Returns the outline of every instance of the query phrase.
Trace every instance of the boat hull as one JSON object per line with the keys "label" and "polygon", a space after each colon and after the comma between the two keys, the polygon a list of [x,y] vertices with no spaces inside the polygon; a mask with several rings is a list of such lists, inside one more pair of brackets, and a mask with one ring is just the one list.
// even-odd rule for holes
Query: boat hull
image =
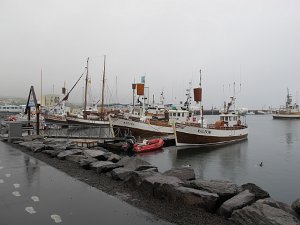
{"label": "boat hull", "polygon": [[168,136],[172,134],[173,134],[173,130],[172,126],[160,126],[142,122],[136,121],[120,118],[111,118],[112,124],[115,134],[120,134],[116,136],[118,136],[127,135],[125,134],[130,134],[136,137],[159,137]]}
{"label": "boat hull", "polygon": [[164,144],[164,141],[161,139],[152,139],[154,140],[150,140],[149,139],[148,144],[144,145],[135,144],[134,147],[135,154],[136,153],[141,153],[154,151],[161,150]]}
{"label": "boat hull", "polygon": [[77,118],[67,117],[66,119],[68,124],[78,125],[82,125],[97,126],[107,126],[107,128],[110,124],[109,121],[93,120]]}
{"label": "boat hull", "polygon": [[51,116],[45,116],[44,118],[45,122],[49,123],[62,124],[67,124],[67,120],[63,117]]}
{"label": "boat hull", "polygon": [[300,119],[300,113],[296,114],[275,114],[273,115],[273,119]]}
{"label": "boat hull", "polygon": [[219,129],[203,128],[191,126],[182,126],[176,128],[175,138],[176,142],[176,146],[180,147],[181,146],[206,146],[223,145],[237,142],[242,141],[247,139],[248,135],[248,128],[237,129]]}

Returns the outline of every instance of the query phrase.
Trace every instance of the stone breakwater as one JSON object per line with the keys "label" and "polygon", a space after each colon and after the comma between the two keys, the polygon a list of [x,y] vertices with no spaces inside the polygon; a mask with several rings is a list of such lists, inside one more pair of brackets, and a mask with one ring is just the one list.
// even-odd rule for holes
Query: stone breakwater
{"label": "stone breakwater", "polygon": [[135,157],[121,156],[111,152],[101,147],[87,148],[79,147],[71,142],[52,140],[46,140],[39,136],[28,136],[20,140],[16,140],[12,143],[19,145],[31,152],[36,153],[43,153],[61,160],[71,161],[79,165],[84,169],[91,170],[98,174],[104,174],[111,179],[133,188],[144,196],[151,198],[159,199],[169,204],[179,204],[195,208],[203,209],[210,213],[225,218],[229,223],[237,224],[300,224],[300,197],[290,205],[277,201],[270,197],[269,193],[256,185],[251,183],[244,184],[240,186],[229,181],[219,180],[210,180],[196,179],[193,168],[187,167],[174,168],[161,174],[156,167],[145,161]]}

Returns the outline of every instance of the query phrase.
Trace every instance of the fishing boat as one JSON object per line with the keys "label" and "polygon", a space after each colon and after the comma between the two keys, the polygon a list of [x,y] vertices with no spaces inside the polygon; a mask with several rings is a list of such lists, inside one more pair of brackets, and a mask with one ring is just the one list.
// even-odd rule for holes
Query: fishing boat
{"label": "fishing boat", "polygon": [[[104,109],[104,92],[105,72],[105,68],[106,56],[104,56],[104,63],[103,76],[102,97],[101,108],[99,112],[98,109],[90,108],[87,105],[87,96],[88,84],[90,79],[88,74],[89,70],[89,57],[87,60],[85,84],[84,101],[83,115],[76,115],[76,116],[68,114],[66,118],[68,124],[78,125],[82,125],[103,126],[109,126],[109,122],[108,117],[105,110]],[[76,83],[74,86],[78,83],[76,81]],[[96,103],[95,106],[97,105]]]}
{"label": "fishing boat", "polygon": [[135,153],[140,153],[154,151],[162,149],[164,143],[163,139],[159,138],[156,139],[146,140],[143,141],[143,143],[135,143],[133,148]]}
{"label": "fishing boat", "polygon": [[[190,106],[190,94],[191,88],[188,88],[186,96],[187,96],[187,100],[183,106],[179,107],[175,107],[175,106],[168,110],[164,109],[164,117],[158,117],[157,114],[149,114],[145,113],[145,106],[144,102],[138,101],[141,105],[136,107],[133,103],[133,109],[129,112],[113,116],[110,117],[111,123],[113,127],[116,136],[122,136],[131,135],[137,138],[162,137],[168,136],[174,139],[174,132],[172,126],[172,124],[176,122],[191,121],[195,121],[199,119],[200,113],[200,108],[195,108]],[[137,88],[137,94],[144,99],[144,84],[132,84],[133,92],[134,94]],[[135,102],[134,97],[133,98],[133,102]],[[160,110],[160,116],[162,113]]]}
{"label": "fishing boat", "polygon": [[247,127],[245,116],[239,114],[238,110],[230,110],[230,107],[235,106],[235,97],[231,97],[229,103],[225,105],[223,112],[219,115],[219,119],[212,124],[207,124],[204,119],[203,114],[203,106],[201,106],[202,97],[201,78],[201,72],[200,75],[200,87],[194,89],[194,98],[197,103],[199,103],[202,110],[201,113],[201,119],[197,121],[180,123],[177,123],[173,125],[175,136],[176,146],[182,146],[189,147],[193,146],[198,147],[205,146],[220,145],[232,143],[240,141],[247,139],[248,133],[248,125]]}
{"label": "fishing boat", "polygon": [[293,103],[291,94],[289,94],[289,89],[287,89],[287,98],[285,106],[281,106],[279,110],[278,109],[274,115],[273,113],[273,119],[300,119],[300,113],[299,106],[297,103]]}

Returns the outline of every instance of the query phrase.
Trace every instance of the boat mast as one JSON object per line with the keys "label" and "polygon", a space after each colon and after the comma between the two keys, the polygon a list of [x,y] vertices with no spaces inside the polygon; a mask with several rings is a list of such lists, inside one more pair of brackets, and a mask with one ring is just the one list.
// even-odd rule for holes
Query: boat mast
{"label": "boat mast", "polygon": [[86,111],[87,105],[87,94],[88,78],[88,68],[89,56],[87,59],[86,74],[85,90],[84,99],[84,107],[83,116],[85,120],[87,117]]}
{"label": "boat mast", "polygon": [[101,109],[101,117],[103,120],[104,116],[104,96],[105,80],[105,67],[106,59],[106,55],[104,55],[104,62],[103,73],[102,88],[102,94]]}
{"label": "boat mast", "polygon": [[[201,95],[200,106],[201,112],[200,110],[201,114],[201,127],[203,127],[203,119],[204,121],[203,114],[203,108],[202,101],[202,97]],[[200,90],[202,90],[202,86],[201,88],[202,82],[201,84],[202,81],[201,68],[199,72],[200,74],[200,83],[199,81]],[[202,96],[202,93],[201,94]]]}
{"label": "boat mast", "polygon": [[42,88],[42,80],[43,82],[42,75],[42,68],[41,71],[41,95],[40,104],[42,107],[42,91],[43,93]]}

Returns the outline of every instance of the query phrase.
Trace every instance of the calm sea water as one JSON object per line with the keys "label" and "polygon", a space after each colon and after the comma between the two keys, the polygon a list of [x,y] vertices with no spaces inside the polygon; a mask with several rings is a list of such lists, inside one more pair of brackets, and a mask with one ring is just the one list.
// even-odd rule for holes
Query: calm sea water
{"label": "calm sea water", "polygon": [[[283,202],[290,203],[300,196],[300,120],[273,120],[271,115],[252,115],[247,117],[247,123],[249,127],[249,133],[248,140],[240,143],[221,147],[207,148],[181,149],[176,149],[176,147],[169,147],[159,152],[146,153],[138,156],[157,166],[161,172],[165,171],[171,168],[189,164],[194,168],[197,178],[210,179],[223,179],[230,180],[240,185],[249,182],[254,183],[261,187],[270,193],[271,197]],[[213,120],[216,116],[210,116],[207,120]],[[263,162],[263,167],[259,166],[259,162]]]}

